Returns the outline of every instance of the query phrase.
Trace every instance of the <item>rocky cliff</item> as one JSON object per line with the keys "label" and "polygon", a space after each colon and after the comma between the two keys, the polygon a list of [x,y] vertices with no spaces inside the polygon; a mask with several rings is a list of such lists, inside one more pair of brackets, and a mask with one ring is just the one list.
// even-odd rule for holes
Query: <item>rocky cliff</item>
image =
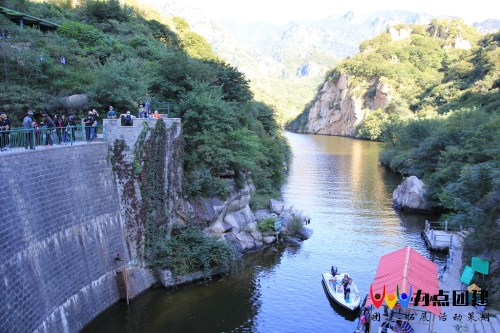
{"label": "rocky cliff", "polygon": [[[414,116],[421,109],[423,115],[430,110],[427,95],[443,95],[441,102],[456,96],[447,92],[445,87],[437,89],[436,85],[442,83],[446,60],[468,52],[479,37],[479,33],[459,20],[437,20],[425,25],[398,25],[391,27],[375,38],[362,42],[359,47],[360,51],[357,55],[345,59],[332,69],[325,82],[314,98],[301,114],[286,127],[290,130],[302,133],[345,136],[356,136],[367,139],[378,140],[382,131],[382,123],[386,122],[390,115],[403,119]],[[370,116],[376,110],[382,111]]]}
{"label": "rocky cliff", "polygon": [[309,133],[327,135],[350,136],[355,136],[356,132],[356,128],[368,113],[379,108],[385,108],[389,103],[391,99],[390,89],[388,85],[382,82],[377,78],[369,78],[361,83],[355,83],[352,76],[341,74],[326,82],[316,98],[313,105],[309,110],[307,120],[304,126],[297,131],[301,133]]}

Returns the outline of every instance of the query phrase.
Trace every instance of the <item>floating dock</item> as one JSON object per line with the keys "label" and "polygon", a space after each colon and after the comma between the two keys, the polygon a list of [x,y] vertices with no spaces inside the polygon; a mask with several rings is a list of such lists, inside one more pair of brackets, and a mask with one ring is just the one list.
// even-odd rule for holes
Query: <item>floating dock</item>
{"label": "floating dock", "polygon": [[452,248],[453,242],[453,233],[449,231],[447,227],[447,222],[444,227],[444,230],[432,229],[429,221],[425,221],[425,229],[422,233],[422,236],[426,242],[428,248],[435,251],[447,251]]}

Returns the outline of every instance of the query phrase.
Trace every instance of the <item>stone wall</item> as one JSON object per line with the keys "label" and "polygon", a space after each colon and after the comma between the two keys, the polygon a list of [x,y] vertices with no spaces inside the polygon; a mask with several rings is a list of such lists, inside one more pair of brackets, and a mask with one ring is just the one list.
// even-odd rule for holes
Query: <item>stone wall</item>
{"label": "stone wall", "polygon": [[3,180],[0,184],[0,204],[2,208],[0,219],[0,274],[1,278],[0,299],[0,331],[12,333],[19,332],[76,332],[103,310],[118,300],[119,296],[115,275],[117,264],[113,259],[117,252],[124,253],[124,247],[117,193],[108,159],[108,144],[95,143],[90,145],[60,147],[42,151],[29,151],[22,153],[3,155],[0,159],[0,168]]}
{"label": "stone wall", "polygon": [[[101,312],[125,296],[123,288],[123,269],[127,267],[128,295],[131,299],[157,282],[152,273],[141,266],[127,237],[126,227],[129,223],[123,213],[121,189],[115,178],[109,153],[110,143],[117,139],[123,139],[129,148],[123,156],[130,162],[133,158],[133,148],[145,121],[153,127],[157,120],[136,120],[135,126],[123,127],[114,120],[105,120],[108,143],[79,144],[71,146],[57,146],[43,150],[1,153],[0,158],[0,206],[0,332],[17,333],[35,332],[39,333],[78,332]],[[178,147],[174,144],[182,132],[179,119],[164,119],[168,129],[167,163],[169,188],[180,188],[180,166],[170,161],[177,159]],[[177,199],[169,197],[174,206]],[[115,259],[120,253],[120,261]]]}
{"label": "stone wall", "polygon": [[[112,145],[116,139],[123,139],[128,148],[126,156],[127,160],[131,162],[133,158],[133,148],[142,130],[145,122],[151,129],[156,125],[157,119],[153,119],[135,118],[133,122],[133,126],[121,126],[121,119],[103,119],[103,125],[106,126],[108,135],[107,139]],[[181,134],[181,123],[179,118],[162,118],[172,138],[178,138]]]}
{"label": "stone wall", "polygon": [[[167,224],[170,225],[181,220],[178,214],[180,200],[182,173],[182,166],[180,162],[180,157],[181,123],[179,118],[162,118],[167,128],[167,135],[165,173],[166,174],[164,188],[168,194],[168,219]],[[128,256],[134,259],[137,255],[137,247],[142,242],[143,228],[143,221],[140,213],[141,205],[140,187],[138,181],[129,177],[122,178],[117,176],[116,181],[122,215],[122,218],[125,222],[125,239],[127,244]],[[123,160],[122,165],[118,168],[127,169],[131,169],[134,162],[134,147],[145,125],[151,128],[155,127],[157,119],[134,118],[133,126],[121,126],[121,119],[104,119],[103,124],[107,130],[107,140],[113,146],[117,140],[125,142],[126,147],[123,153]]]}

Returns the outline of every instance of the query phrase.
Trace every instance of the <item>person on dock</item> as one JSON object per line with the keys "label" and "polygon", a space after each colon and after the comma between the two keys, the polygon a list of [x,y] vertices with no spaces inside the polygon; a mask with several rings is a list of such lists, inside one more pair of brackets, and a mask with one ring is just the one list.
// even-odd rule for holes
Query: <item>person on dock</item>
{"label": "person on dock", "polygon": [[[369,308],[365,308],[362,317],[362,321],[365,327],[365,332],[368,333],[370,332],[370,328],[371,316]],[[364,317],[364,321],[363,319]]]}

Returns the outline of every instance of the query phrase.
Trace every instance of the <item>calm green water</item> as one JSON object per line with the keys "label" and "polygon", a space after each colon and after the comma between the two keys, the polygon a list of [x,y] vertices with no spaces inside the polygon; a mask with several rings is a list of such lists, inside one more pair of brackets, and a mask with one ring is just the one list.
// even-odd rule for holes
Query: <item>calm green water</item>
{"label": "calm green water", "polygon": [[[400,177],[379,166],[378,155],[382,146],[376,143],[337,137],[303,135],[286,133],[295,154],[288,181],[283,190],[286,203],[310,216],[314,235],[298,248],[273,247],[263,251],[245,256],[244,266],[241,272],[235,276],[205,284],[189,285],[175,290],[153,289],[134,299],[128,309],[124,303],[116,304],[98,317],[84,329],[82,333],[150,333],[187,332],[191,333],[240,332],[282,333],[289,332],[353,332],[356,325],[355,315],[348,313],[329,301],[321,282],[321,273],[334,265],[350,273],[362,293],[367,293],[374,276],[380,256],[406,246],[411,246],[424,255],[431,258],[420,235],[426,216],[398,216],[392,208],[392,192],[401,181]],[[437,264],[443,266],[443,258],[435,258]]]}

